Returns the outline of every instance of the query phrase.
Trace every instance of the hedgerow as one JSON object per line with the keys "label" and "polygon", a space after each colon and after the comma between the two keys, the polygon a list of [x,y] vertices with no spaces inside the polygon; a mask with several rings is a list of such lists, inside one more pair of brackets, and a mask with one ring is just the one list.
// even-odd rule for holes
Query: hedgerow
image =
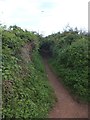
{"label": "hedgerow", "polygon": [[[39,35],[32,32],[22,30],[20,27],[15,26],[11,26],[9,29],[3,28],[2,37],[2,43],[3,41],[2,48],[2,76],[3,88],[2,90],[3,94],[2,99],[3,97],[2,115],[2,118],[6,119],[10,118],[14,119],[18,118],[22,120],[24,118],[28,119],[33,118],[42,118],[47,116],[50,109],[55,101],[55,99],[52,88],[51,87],[48,83],[44,68],[42,61],[42,59],[39,54],[38,51],[39,41],[38,43],[39,37]],[[31,61],[30,59],[27,63],[25,60],[23,60],[21,53],[21,48],[25,46],[28,42],[29,44],[33,43],[32,48],[31,54]]]}
{"label": "hedgerow", "polygon": [[74,97],[75,96],[78,100],[87,102],[88,101],[90,100],[89,94],[88,83],[88,58],[89,60],[88,53],[88,36],[85,34],[81,34],[73,30],[71,31],[66,31],[62,33],[53,34],[47,37],[47,40],[50,41],[50,40],[55,43],[51,45],[51,49],[52,49],[53,56],[50,61],[50,63],[53,67],[55,71],[58,75],[58,76],[62,77],[62,81],[66,87],[68,87],[71,93],[72,91]]}

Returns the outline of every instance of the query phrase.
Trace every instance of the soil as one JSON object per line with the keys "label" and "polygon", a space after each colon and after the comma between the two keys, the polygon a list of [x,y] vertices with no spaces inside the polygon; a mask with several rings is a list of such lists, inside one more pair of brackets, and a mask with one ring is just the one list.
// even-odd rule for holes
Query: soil
{"label": "soil", "polygon": [[55,92],[56,98],[57,96],[57,101],[53,108],[50,112],[48,118],[88,118],[88,106],[87,104],[79,103],[73,99],[72,95],[71,95],[65,87],[60,81],[60,80],[51,69],[47,61],[47,59],[44,59],[44,63],[45,65],[46,71],[48,78],[49,81]]}
{"label": "soil", "polygon": [[23,60],[28,63],[31,59],[31,57],[30,53],[32,53],[32,47],[30,42],[28,42],[28,43],[24,45],[21,49],[21,55]]}

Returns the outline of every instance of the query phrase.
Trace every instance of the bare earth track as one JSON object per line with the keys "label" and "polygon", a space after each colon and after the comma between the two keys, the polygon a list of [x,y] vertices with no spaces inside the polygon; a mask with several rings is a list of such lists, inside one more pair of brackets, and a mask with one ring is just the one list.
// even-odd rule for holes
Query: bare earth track
{"label": "bare earth track", "polygon": [[49,81],[55,92],[57,99],[57,101],[54,107],[50,112],[48,117],[51,118],[88,118],[88,105],[79,103],[76,102],[65,88],[60,82],[60,80],[58,80],[57,76],[52,72],[50,68],[46,59],[44,59],[45,69],[46,67],[46,72],[48,76]]}

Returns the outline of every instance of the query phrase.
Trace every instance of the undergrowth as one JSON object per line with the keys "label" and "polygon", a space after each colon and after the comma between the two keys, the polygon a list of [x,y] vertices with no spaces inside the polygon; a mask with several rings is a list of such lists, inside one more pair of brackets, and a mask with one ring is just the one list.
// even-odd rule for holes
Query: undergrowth
{"label": "undergrowth", "polygon": [[86,102],[90,101],[90,98],[88,84],[88,59],[89,61],[88,52],[88,39],[87,35],[82,34],[78,34],[78,32],[71,30],[73,31],[68,31],[61,33],[63,34],[57,33],[58,34],[53,34],[46,38],[44,38],[49,40],[47,41],[52,41],[52,43],[55,43],[50,46],[53,54],[52,58],[49,61],[49,62],[52,66],[55,72],[56,72],[58,76],[62,78],[62,80],[63,84],[67,87],[76,99],[83,102]]}
{"label": "undergrowth", "polygon": [[[13,119],[19,118],[21,120],[24,118],[24,119],[39,118],[43,118],[47,116],[49,111],[53,105],[55,101],[55,99],[52,88],[51,87],[48,82],[44,68],[41,57],[40,56],[38,52],[38,41],[39,37],[38,33],[37,35],[33,33],[28,31],[24,31],[20,28],[16,26],[12,26],[13,29],[5,30],[7,29],[3,30],[2,37],[3,44],[2,45],[2,59],[3,57],[2,66],[2,71],[3,93],[3,99],[2,114],[2,118],[7,120],[8,119],[12,118]],[[21,56],[21,49],[27,42],[31,42],[33,41],[32,51],[30,51],[31,53],[31,58],[32,58],[28,63],[23,60]]]}

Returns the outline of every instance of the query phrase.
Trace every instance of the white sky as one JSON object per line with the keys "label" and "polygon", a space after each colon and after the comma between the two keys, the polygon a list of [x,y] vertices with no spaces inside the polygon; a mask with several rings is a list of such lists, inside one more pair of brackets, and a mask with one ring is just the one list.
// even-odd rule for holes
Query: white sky
{"label": "white sky", "polygon": [[36,31],[45,35],[51,34],[55,32],[62,31],[68,23],[71,27],[75,28],[76,27],[79,29],[88,29],[88,1],[90,0],[0,0],[0,23],[4,24],[8,26],[12,25],[16,25],[20,27],[28,30],[32,30]]}

